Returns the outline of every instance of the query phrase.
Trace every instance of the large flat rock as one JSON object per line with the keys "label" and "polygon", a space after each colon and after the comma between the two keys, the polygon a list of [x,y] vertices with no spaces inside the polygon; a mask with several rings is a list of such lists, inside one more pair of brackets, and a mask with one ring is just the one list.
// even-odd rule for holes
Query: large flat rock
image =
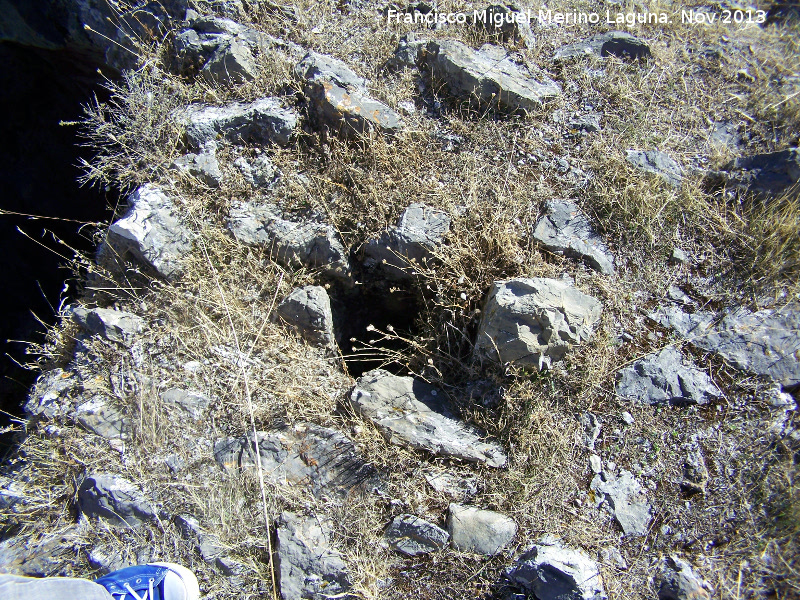
{"label": "large flat rock", "polygon": [[619,476],[608,473],[599,474],[594,477],[590,486],[598,503],[606,502],[608,507],[622,528],[625,536],[643,536],[647,534],[652,510],[646,499],[643,488],[630,472],[621,469]]}
{"label": "large flat rock", "polygon": [[358,379],[350,397],[350,401],[355,410],[375,423],[390,443],[430,452],[438,456],[448,456],[471,462],[483,463],[493,467],[502,467],[508,460],[499,445],[482,441],[477,432],[453,416],[447,407],[444,393],[419,378],[396,376],[379,368],[366,373]]}
{"label": "large flat rock", "polygon": [[602,306],[598,300],[581,292],[562,280],[539,278],[520,278],[494,283],[487,298],[475,345],[475,352],[495,360],[528,366],[541,370],[550,367],[553,361],[561,360],[572,345],[588,339],[600,318]]}
{"label": "large flat rock", "polygon": [[[314,496],[332,495],[340,498],[367,489],[377,481],[375,468],[363,460],[352,441],[336,430],[310,424],[301,424],[289,429],[271,432],[259,432],[257,436],[262,471],[265,477],[276,484],[307,487]],[[255,469],[257,464],[254,437],[250,434],[239,438],[223,438],[215,444],[214,453],[216,461],[225,469]]]}
{"label": "large flat rock", "polygon": [[108,474],[94,474],[86,477],[79,488],[78,493],[78,505],[80,512],[88,517],[100,517],[115,525],[136,527],[156,517],[154,508],[138,488],[130,481],[119,476]]}
{"label": "large flat rock", "polygon": [[496,104],[502,109],[513,111],[524,110],[537,110],[545,103],[561,95],[560,86],[543,74],[535,76],[525,66],[515,63],[502,48],[487,44],[477,51],[456,40],[431,41],[427,48],[427,59],[433,79],[443,82],[454,96],[466,100],[474,100],[481,104]]}

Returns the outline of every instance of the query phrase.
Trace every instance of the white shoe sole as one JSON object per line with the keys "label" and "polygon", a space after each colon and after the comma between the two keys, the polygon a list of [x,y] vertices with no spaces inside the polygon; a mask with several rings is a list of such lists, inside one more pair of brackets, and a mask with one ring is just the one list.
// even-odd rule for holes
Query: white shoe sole
{"label": "white shoe sole", "polygon": [[194,573],[184,566],[173,563],[165,562],[153,562],[148,564],[155,566],[165,567],[178,577],[183,585],[184,593],[183,598],[172,598],[168,597],[164,600],[199,600],[200,594],[198,581]]}

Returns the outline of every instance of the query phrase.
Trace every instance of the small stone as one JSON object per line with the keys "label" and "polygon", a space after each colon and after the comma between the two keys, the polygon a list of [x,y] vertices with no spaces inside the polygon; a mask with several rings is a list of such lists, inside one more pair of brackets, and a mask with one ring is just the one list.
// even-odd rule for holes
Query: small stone
{"label": "small stone", "polygon": [[623,421],[628,425],[632,425],[635,421],[633,416],[628,411],[624,411],[621,415]]}
{"label": "small stone", "polygon": [[598,474],[602,471],[602,462],[600,457],[595,454],[591,454],[589,460],[591,469],[593,473]]}
{"label": "small stone", "polygon": [[593,479],[590,486],[598,500],[606,500],[610,509],[621,526],[626,536],[641,536],[646,535],[651,518],[651,506],[647,503],[642,487],[628,471],[621,470],[619,476],[614,476],[609,468],[603,475],[596,475]]}
{"label": "small stone", "polygon": [[592,335],[594,325],[599,322],[603,305],[596,299],[581,292],[574,287],[560,280],[540,278],[518,278],[494,283],[487,298],[478,331],[474,352],[492,359],[530,367],[540,371],[551,368],[553,361],[561,360],[572,345],[588,339]]}
{"label": "small stone", "polygon": [[109,474],[88,475],[79,487],[78,494],[78,505],[80,512],[88,517],[101,517],[115,525],[135,527],[155,518],[156,514],[151,504],[131,481],[118,476]]}
{"label": "small stone", "polygon": [[566,200],[547,200],[545,214],[537,223],[532,234],[533,239],[551,252],[580,259],[592,268],[606,275],[614,275],[614,259],[604,242],[592,227],[590,221],[574,202]]}
{"label": "small stone", "polygon": [[600,558],[601,562],[608,566],[612,566],[621,570],[627,570],[628,566],[627,563],[619,550],[615,547],[609,547],[601,549],[600,553]]}
{"label": "small stone", "polygon": [[695,573],[689,563],[679,558],[675,555],[670,555],[662,564],[658,582],[659,586],[658,595],[658,600],[709,600],[714,590],[709,584]]}
{"label": "small stone", "polygon": [[600,434],[602,426],[598,418],[592,412],[585,412],[578,418],[584,432],[584,447],[591,451],[594,451],[596,442]]}
{"label": "small stone", "polygon": [[644,151],[627,150],[627,154],[626,158],[628,162],[643,171],[658,175],[670,185],[674,187],[680,187],[683,177],[683,171],[679,164],[667,154],[658,150]]}
{"label": "small stone", "polygon": [[393,55],[387,62],[387,66],[391,69],[413,68],[416,67],[421,57],[421,53],[426,47],[429,41],[414,33],[408,33],[401,38]]}
{"label": "small stone", "polygon": [[130,345],[136,335],[145,330],[146,326],[144,319],[132,313],[102,308],[86,309],[80,306],[72,307],[71,314],[72,320],[89,333],[99,335],[109,340],[126,345]]}
{"label": "small stone", "polygon": [[227,43],[219,46],[200,72],[203,77],[210,83],[218,83],[226,85],[241,83],[255,79],[257,75],[257,68],[252,54],[248,46],[235,38]]}
{"label": "small stone", "polygon": [[602,57],[613,56],[632,59],[646,59],[651,57],[650,47],[643,41],[629,33],[617,31],[609,32],[595,35],[583,41],[561,47],[554,54],[553,61],[559,61],[593,55]]}
{"label": "small stone", "polygon": [[447,521],[447,529],[450,534],[454,548],[460,551],[493,556],[501,552],[513,539],[517,532],[517,525],[511,518],[499,513],[456,504],[450,504]]}
{"label": "small stone", "polygon": [[684,480],[680,485],[687,491],[694,492],[705,493],[709,479],[709,475],[702,452],[699,446],[695,446],[690,449],[684,462]]}
{"label": "small stone", "polygon": [[198,420],[202,418],[203,414],[212,401],[206,396],[198,391],[179,388],[172,388],[160,394],[161,400],[168,406],[177,408],[194,420]]}
{"label": "small stone", "polygon": [[24,406],[25,413],[32,417],[42,417],[50,419],[66,414],[71,407],[70,397],[79,387],[78,378],[72,373],[57,368],[42,373],[36,380],[29,393],[27,401]]}
{"label": "small stone", "polygon": [[100,262],[122,258],[129,254],[168,280],[174,280],[184,272],[180,261],[190,252],[195,235],[183,223],[174,200],[159,188],[150,184],[146,184],[136,189],[128,199],[129,208],[124,217],[111,225],[108,230],[105,250],[101,249]]}
{"label": "small stone", "polygon": [[241,171],[245,179],[253,186],[264,189],[271,189],[277,183],[281,176],[280,172],[274,165],[267,155],[263,154],[251,162],[242,156],[234,161],[234,165]]}
{"label": "small stone", "polygon": [[401,215],[396,226],[389,228],[379,239],[370,241],[365,246],[365,254],[371,262],[365,264],[379,264],[389,278],[401,280],[409,279],[415,274],[415,267],[425,267],[436,249],[441,246],[450,226],[450,217],[444,212],[419,203],[413,203],[406,208]]}
{"label": "small stone", "polygon": [[518,559],[513,567],[506,572],[506,577],[512,585],[522,588],[529,598],[540,600],[607,600],[598,564],[582,551],[567,548],[551,536],[546,536]]}
{"label": "small stone", "polygon": [[681,249],[677,247],[673,249],[670,259],[670,263],[680,265],[684,265],[689,263],[689,258],[686,252]]}
{"label": "small stone", "polygon": [[201,148],[208,142],[222,138],[234,144],[253,144],[264,145],[273,143],[284,146],[288,145],[293,136],[299,116],[293,109],[284,108],[280,100],[276,98],[263,98],[251,103],[234,103],[223,106],[192,106],[186,109],[182,117],[186,127],[186,139],[192,148]]}
{"label": "small stone", "polygon": [[386,531],[384,536],[392,548],[407,556],[416,556],[429,553],[445,547],[449,541],[450,535],[444,530],[429,522],[408,513],[394,518]]}
{"label": "small stone", "polygon": [[749,191],[762,197],[771,198],[777,197],[794,189],[800,181],[800,148],[790,148],[785,150],[737,158],[730,162],[719,172],[711,173],[712,178],[721,178],[726,186]]}
{"label": "small stone", "polygon": [[78,406],[75,412],[75,420],[83,427],[93,433],[107,439],[117,439],[128,440],[131,429],[131,424],[113,404],[108,397],[98,395]]}
{"label": "small stone", "polygon": [[218,188],[222,184],[223,176],[216,157],[216,150],[217,146],[216,142],[210,141],[204,145],[202,152],[198,154],[192,153],[184,155],[173,161],[171,168],[176,170],[181,173],[189,175],[196,178],[203,183],[212,188]]}
{"label": "small stone", "polygon": [[310,342],[331,349],[336,343],[333,328],[333,320],[330,299],[325,288],[320,286],[306,286],[301,288],[295,288],[279,305],[276,312],[284,321],[296,328],[301,335]]}

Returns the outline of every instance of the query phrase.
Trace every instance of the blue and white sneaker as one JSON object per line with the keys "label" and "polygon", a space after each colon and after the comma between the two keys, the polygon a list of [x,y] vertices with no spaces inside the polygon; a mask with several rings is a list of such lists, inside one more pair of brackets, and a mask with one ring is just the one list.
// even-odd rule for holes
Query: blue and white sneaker
{"label": "blue and white sneaker", "polygon": [[196,577],[188,568],[172,563],[151,563],[144,565],[134,566],[118,570],[96,580],[95,583],[102,585],[115,600],[198,600],[200,595],[198,582]]}

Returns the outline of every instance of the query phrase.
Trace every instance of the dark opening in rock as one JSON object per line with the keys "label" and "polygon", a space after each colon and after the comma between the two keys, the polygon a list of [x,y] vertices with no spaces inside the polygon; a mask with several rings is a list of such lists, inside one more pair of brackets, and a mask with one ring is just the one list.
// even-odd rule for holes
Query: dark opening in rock
{"label": "dark opening in rock", "polygon": [[418,332],[415,322],[419,312],[419,303],[413,291],[384,281],[359,285],[349,290],[331,292],[331,298],[335,332],[350,375],[357,378],[365,372],[380,367],[396,374],[405,374],[410,339]]}

